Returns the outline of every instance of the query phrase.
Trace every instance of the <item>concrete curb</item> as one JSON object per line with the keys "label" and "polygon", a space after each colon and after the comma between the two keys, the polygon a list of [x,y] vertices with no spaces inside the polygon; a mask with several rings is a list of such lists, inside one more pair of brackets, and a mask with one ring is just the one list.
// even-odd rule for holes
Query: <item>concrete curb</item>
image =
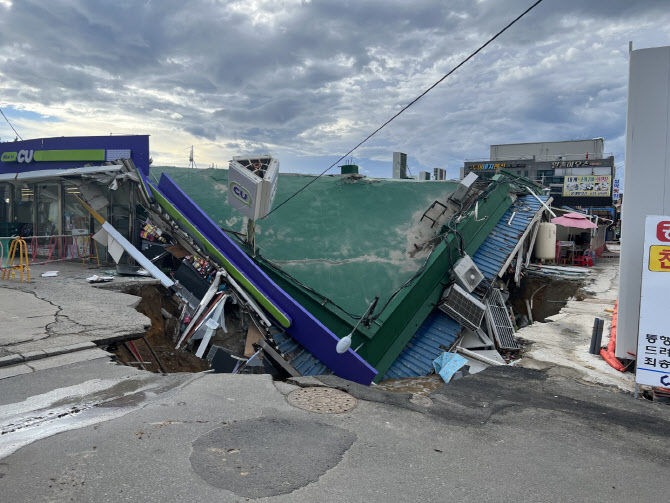
{"label": "concrete curb", "polygon": [[69,345],[56,347],[47,349],[9,355],[8,356],[0,357],[0,367],[8,366],[29,361],[37,360],[59,355],[90,349],[98,347],[94,342],[87,341],[85,342]]}

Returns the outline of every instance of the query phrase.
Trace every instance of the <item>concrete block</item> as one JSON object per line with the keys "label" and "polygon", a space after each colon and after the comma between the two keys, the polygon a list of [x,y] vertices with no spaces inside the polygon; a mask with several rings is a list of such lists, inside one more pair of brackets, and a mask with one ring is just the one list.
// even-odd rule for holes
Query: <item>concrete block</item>
{"label": "concrete block", "polygon": [[90,341],[75,344],[62,346],[58,346],[53,348],[45,348],[44,350],[48,356],[54,356],[64,354],[71,353],[84,350],[96,348],[96,344]]}
{"label": "concrete block", "polygon": [[16,354],[12,354],[14,355],[9,355],[1,357],[0,358],[0,367],[3,367],[23,362],[23,358],[20,355]]}
{"label": "concrete block", "polygon": [[21,357],[22,356],[24,361],[29,361],[41,359],[45,358],[48,356],[46,352],[42,350],[36,350],[34,351],[27,352],[25,353],[21,353]]}
{"label": "concrete block", "polygon": [[0,380],[13,377],[20,375],[30,373],[34,371],[25,364],[20,364],[18,365],[14,365],[6,367],[0,368]]}

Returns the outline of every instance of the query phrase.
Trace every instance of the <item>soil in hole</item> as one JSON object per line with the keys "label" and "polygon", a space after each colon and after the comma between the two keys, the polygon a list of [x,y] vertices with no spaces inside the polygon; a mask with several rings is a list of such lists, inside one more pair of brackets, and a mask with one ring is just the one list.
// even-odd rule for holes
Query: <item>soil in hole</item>
{"label": "soil in hole", "polygon": [[510,301],[515,311],[527,316],[526,298],[530,301],[532,296],[532,315],[534,321],[544,322],[546,318],[559,313],[568,299],[574,297],[580,300],[581,293],[580,289],[583,284],[582,280],[560,280],[541,277],[525,276],[520,286],[510,291]]}
{"label": "soil in hole", "polygon": [[[146,338],[157,353],[166,371],[170,373],[183,372],[198,372],[210,369],[208,360],[198,358],[192,354],[182,350],[176,350],[174,337],[178,330],[178,319],[179,315],[177,302],[167,295],[167,290],[160,286],[148,285],[138,286],[134,285],[125,291],[130,294],[140,296],[142,299],[136,309],[151,319],[151,327],[146,333]],[[149,365],[145,365],[146,369],[153,372],[160,372],[159,367],[144,341],[139,339],[134,342],[143,362],[153,362]],[[123,344],[119,343],[108,348],[114,354],[119,362],[126,364],[136,361],[133,355],[125,348]],[[172,320],[164,318],[161,312],[161,308],[173,316]],[[140,367],[132,363],[132,367]]]}

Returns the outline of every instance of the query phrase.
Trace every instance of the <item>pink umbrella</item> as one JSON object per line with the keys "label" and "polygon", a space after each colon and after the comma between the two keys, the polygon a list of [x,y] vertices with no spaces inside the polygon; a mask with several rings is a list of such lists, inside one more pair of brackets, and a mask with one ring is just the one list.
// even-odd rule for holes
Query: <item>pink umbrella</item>
{"label": "pink umbrella", "polygon": [[597,228],[597,225],[592,222],[588,219],[586,215],[577,213],[567,213],[565,215],[551,219],[551,222],[562,226],[567,227],[586,229],[592,229]]}

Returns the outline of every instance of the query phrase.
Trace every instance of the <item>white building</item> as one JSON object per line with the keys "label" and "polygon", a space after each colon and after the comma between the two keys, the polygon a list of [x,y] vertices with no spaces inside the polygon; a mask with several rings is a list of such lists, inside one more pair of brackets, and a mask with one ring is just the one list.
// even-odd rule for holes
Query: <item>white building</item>
{"label": "white building", "polygon": [[604,154],[604,138],[596,138],[592,139],[547,142],[490,145],[490,161],[533,159],[537,161],[563,161],[587,159],[602,159]]}

